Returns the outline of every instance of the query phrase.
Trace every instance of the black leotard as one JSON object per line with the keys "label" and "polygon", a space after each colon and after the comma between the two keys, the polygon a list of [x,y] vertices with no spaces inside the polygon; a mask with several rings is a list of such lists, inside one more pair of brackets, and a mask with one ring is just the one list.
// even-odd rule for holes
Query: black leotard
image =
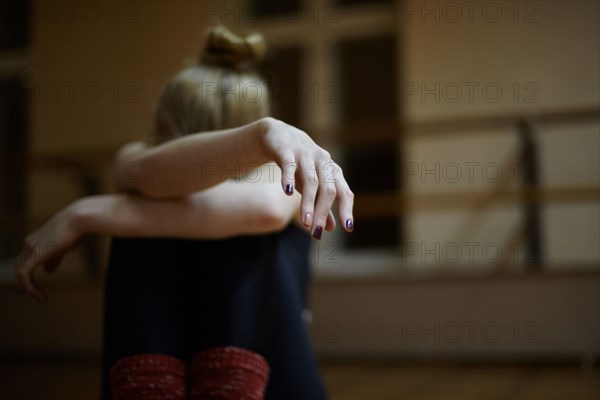
{"label": "black leotard", "polygon": [[265,399],[317,400],[326,398],[312,349],[307,329],[301,316],[306,304],[306,291],[309,281],[308,255],[311,237],[292,224],[282,232],[266,235],[246,236],[223,240],[148,239],[144,238],[113,239],[106,281],[103,369],[103,399],[109,399],[108,370],[118,359],[136,354],[151,353],[167,354],[188,361],[195,353],[213,347],[229,345],[242,347],[263,354],[272,369]]}

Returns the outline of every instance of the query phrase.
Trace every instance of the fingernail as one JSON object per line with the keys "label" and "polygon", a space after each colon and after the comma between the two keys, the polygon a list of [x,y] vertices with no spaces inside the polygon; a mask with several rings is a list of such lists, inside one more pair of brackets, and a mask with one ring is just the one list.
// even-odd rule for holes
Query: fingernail
{"label": "fingernail", "polygon": [[285,193],[288,195],[292,195],[294,191],[293,186],[292,184],[287,184],[285,188]]}
{"label": "fingernail", "polygon": [[306,213],[304,216],[303,222],[306,227],[309,227],[312,223],[312,214],[310,213]]}
{"label": "fingernail", "polygon": [[323,228],[321,226],[317,226],[313,234],[313,237],[319,240],[321,239],[322,233]]}
{"label": "fingernail", "polygon": [[353,223],[352,218],[351,220],[350,218],[346,220],[345,225],[348,230],[351,231],[353,230]]}

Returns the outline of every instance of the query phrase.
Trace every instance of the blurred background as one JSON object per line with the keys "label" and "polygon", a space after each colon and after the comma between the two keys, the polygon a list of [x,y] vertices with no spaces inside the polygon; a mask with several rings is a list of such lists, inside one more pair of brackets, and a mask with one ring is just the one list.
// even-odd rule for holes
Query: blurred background
{"label": "blurred background", "polygon": [[[222,22],[235,31],[261,31],[272,48],[261,69],[269,83],[274,115],[307,131],[339,160],[356,195],[354,234],[329,233],[311,249],[315,280],[311,293],[312,322],[310,331],[332,399],[600,399],[600,310],[600,4],[595,1],[474,1],[470,2],[357,0],[305,1],[140,1],[10,0],[0,4],[0,399],[94,399],[98,397],[102,317],[102,290],[108,238],[90,237],[64,260],[56,276],[39,278],[50,294],[50,303],[44,306],[17,294],[10,259],[17,254],[22,238],[70,202],[84,195],[114,191],[115,176],[111,164],[114,153],[123,143],[150,137],[155,102],[163,84],[178,70],[196,61],[205,28]],[[241,95],[261,95],[254,88],[241,88]]]}

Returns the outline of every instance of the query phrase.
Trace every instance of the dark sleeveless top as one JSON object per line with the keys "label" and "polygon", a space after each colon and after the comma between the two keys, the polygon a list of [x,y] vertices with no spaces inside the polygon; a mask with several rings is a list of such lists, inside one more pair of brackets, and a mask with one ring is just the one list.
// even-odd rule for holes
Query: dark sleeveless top
{"label": "dark sleeveless top", "polygon": [[104,398],[108,398],[108,370],[118,359],[136,354],[151,353],[167,354],[187,361],[196,353],[212,347],[230,345],[242,347],[263,354],[271,368],[270,382],[267,391],[266,399],[321,399],[325,396],[312,350],[308,331],[301,316],[306,304],[306,292],[309,281],[308,255],[311,241],[308,234],[292,224],[283,231],[266,235],[244,236],[223,240],[200,240],[129,238],[113,238],[106,281],[104,341]]}

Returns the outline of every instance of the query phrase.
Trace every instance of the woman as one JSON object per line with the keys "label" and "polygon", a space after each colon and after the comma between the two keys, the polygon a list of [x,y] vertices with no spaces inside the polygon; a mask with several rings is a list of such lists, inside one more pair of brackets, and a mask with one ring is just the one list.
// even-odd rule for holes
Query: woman
{"label": "woman", "polygon": [[[353,196],[338,165],[302,131],[267,116],[270,111],[265,89],[258,98],[231,95],[232,91],[251,84],[266,88],[264,82],[246,68],[266,52],[261,35],[236,36],[220,26],[209,33],[205,53],[199,65],[181,71],[163,90],[156,113],[156,135],[163,144],[152,146],[137,142],[126,145],[116,154],[117,186],[125,193],[90,197],[73,202],[25,240],[25,248],[17,263],[18,287],[42,302],[47,296],[33,281],[33,272],[42,265],[47,272],[55,271],[64,253],[88,233],[104,233],[119,237],[113,240],[106,283],[104,377],[104,398],[125,380],[115,376],[128,365],[140,368],[138,355],[162,355],[148,360],[170,370],[161,371],[176,386],[168,387],[173,398],[181,398],[185,362],[192,359],[188,373],[191,398],[202,398],[206,380],[194,376],[215,355],[209,349],[233,346],[261,354],[267,359],[271,372],[266,397],[276,399],[317,399],[325,397],[300,314],[305,304],[305,289],[308,281],[307,254],[310,238],[297,227],[301,226],[320,240],[323,229],[332,230],[336,223],[330,208],[337,198],[340,222],[349,233],[353,228],[352,212]],[[252,355],[243,352],[234,354],[252,361]],[[111,368],[113,373],[113,387],[109,389]],[[141,383],[157,385],[140,377]],[[35,250],[50,249],[44,255]],[[138,393],[136,398],[151,398]]]}

